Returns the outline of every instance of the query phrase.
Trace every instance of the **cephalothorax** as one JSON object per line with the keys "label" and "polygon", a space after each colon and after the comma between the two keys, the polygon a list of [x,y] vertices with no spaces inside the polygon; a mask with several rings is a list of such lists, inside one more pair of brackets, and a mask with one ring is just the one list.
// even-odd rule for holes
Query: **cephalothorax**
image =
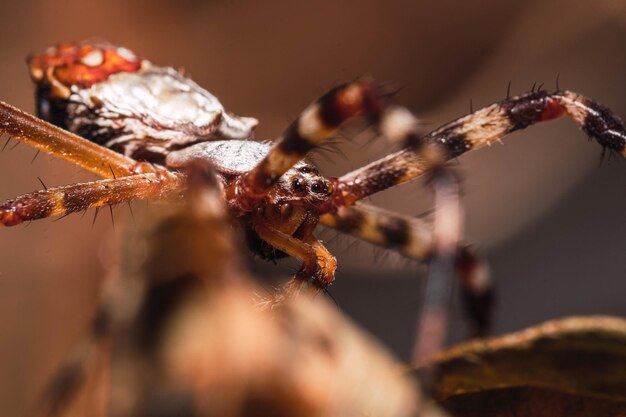
{"label": "cephalothorax", "polygon": [[[419,133],[416,120],[406,108],[396,105],[377,85],[363,80],[338,86],[310,105],[274,144],[251,141],[256,119],[228,114],[216,98],[176,70],[155,66],[125,49],[106,44],[74,43],[59,45],[29,60],[30,73],[37,86],[37,114],[63,130],[5,104],[0,104],[0,131],[108,179],[43,190],[16,198],[0,206],[0,223],[9,226],[36,219],[139,199],[154,199],[181,192],[185,186],[185,166],[197,158],[210,161],[222,181],[224,197],[231,214],[249,228],[251,247],[267,259],[284,253],[302,260],[303,266],[296,278],[313,282],[318,288],[326,288],[333,280],[337,261],[312,234],[318,222],[367,241],[396,250],[415,259],[429,259],[433,244],[431,232],[421,221],[357,203],[365,197],[420,176],[445,160],[498,140],[510,132],[565,115],[574,120],[588,135],[594,137],[603,147],[626,156],[626,130],[622,122],[607,109],[589,99],[569,91],[548,92],[541,90],[513,97],[471,113],[425,135]],[[380,133],[401,148],[396,152],[339,178],[324,178],[313,165],[301,162],[308,152],[332,137],[341,124],[358,117],[369,119]],[[467,265],[467,251],[460,250],[462,264]]]}

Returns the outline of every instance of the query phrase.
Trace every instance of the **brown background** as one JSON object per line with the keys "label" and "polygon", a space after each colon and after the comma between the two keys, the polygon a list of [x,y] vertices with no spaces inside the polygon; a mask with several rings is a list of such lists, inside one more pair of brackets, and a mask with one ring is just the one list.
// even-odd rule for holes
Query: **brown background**
{"label": "brown background", "polygon": [[[509,81],[515,94],[528,90],[535,81],[552,88],[559,73],[562,86],[590,95],[626,117],[626,9],[621,1],[543,0],[521,2],[483,1],[480,6],[458,1],[243,1],[164,1],[51,2],[42,1],[4,2],[0,7],[0,99],[27,110],[33,110],[32,87],[23,61],[26,55],[59,41],[100,37],[129,48],[159,64],[184,67],[193,78],[218,96],[231,111],[260,119],[257,138],[272,138],[312,100],[334,84],[365,74],[404,87],[398,99],[415,111],[430,128],[468,112],[470,98],[475,108],[503,98]],[[616,161],[599,165],[600,149],[567,121],[558,121],[515,134],[506,144],[461,157],[458,170],[463,174],[468,238],[488,257],[500,290],[497,331],[514,330],[547,318],[580,313],[606,313],[626,315],[626,221],[626,162]],[[19,415],[34,397],[92,313],[110,248],[117,245],[107,212],[101,214],[93,228],[90,213],[53,222],[46,220],[0,232],[0,415]],[[331,291],[339,304],[406,359],[419,300],[420,267],[391,254],[323,232],[339,262],[338,282]],[[74,167],[41,155],[31,164],[35,151],[23,145],[0,154],[0,198],[10,198],[39,188],[38,175],[49,187],[93,178]],[[368,137],[360,136],[340,145],[347,158],[331,154],[317,158],[325,174],[337,176],[389,151],[383,141],[365,145]],[[419,214],[431,206],[420,180],[371,198],[373,203],[408,214]],[[281,268],[261,267],[266,272],[285,275],[297,265],[289,263]],[[455,317],[453,339],[464,335],[460,317]],[[119,226],[129,214],[122,206],[114,212]]]}

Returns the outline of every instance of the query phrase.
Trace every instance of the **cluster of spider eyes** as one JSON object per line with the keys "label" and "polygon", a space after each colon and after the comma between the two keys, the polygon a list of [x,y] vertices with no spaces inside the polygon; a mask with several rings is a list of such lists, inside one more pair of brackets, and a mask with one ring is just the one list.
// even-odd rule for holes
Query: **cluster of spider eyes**
{"label": "cluster of spider eyes", "polygon": [[[292,186],[293,190],[297,192],[301,192],[306,191],[306,182],[300,178],[297,178],[292,181]],[[318,194],[327,193],[326,188],[321,181],[317,181],[311,185],[311,191]]]}
{"label": "cluster of spider eyes", "polygon": [[[326,195],[330,194],[330,190],[323,180],[318,180],[313,183],[310,187],[310,189],[313,193]],[[292,189],[296,192],[307,192],[307,182],[303,179],[297,176],[292,182]],[[316,173],[316,170],[310,167],[306,166],[298,169],[299,172],[304,173]]]}

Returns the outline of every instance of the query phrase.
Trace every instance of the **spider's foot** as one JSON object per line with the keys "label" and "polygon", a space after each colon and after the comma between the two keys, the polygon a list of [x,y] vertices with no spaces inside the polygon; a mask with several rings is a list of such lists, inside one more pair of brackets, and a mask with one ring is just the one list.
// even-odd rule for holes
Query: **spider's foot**
{"label": "spider's foot", "polygon": [[583,131],[596,139],[598,143],[609,150],[619,152],[622,156],[626,156],[626,128],[621,120],[608,109],[591,101],[584,103],[588,105],[588,111],[582,127]]}

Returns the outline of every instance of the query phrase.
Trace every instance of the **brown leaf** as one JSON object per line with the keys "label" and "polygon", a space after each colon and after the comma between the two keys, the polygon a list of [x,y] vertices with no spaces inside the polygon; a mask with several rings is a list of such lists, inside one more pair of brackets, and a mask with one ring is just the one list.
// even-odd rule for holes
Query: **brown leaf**
{"label": "brown leaf", "polygon": [[570,394],[545,388],[517,387],[491,390],[454,396],[441,403],[453,416],[478,417],[552,417],[558,416],[577,417],[622,417],[626,415],[626,403],[603,398],[598,398],[574,394]]}
{"label": "brown leaf", "polygon": [[437,375],[433,389],[435,398],[455,415],[470,416],[478,415],[485,416],[611,416],[626,415],[626,320],[612,317],[594,316],[590,317],[575,317],[551,321],[526,330],[502,337],[462,344],[446,351],[436,357]]}

